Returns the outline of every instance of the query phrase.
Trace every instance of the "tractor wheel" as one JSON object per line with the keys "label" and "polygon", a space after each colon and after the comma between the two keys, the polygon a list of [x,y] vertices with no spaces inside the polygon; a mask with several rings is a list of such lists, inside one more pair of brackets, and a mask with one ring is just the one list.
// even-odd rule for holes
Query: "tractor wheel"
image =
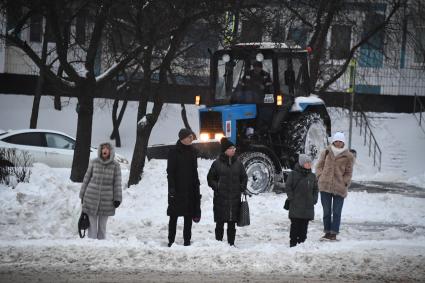
{"label": "tractor wheel", "polygon": [[274,185],[275,169],[272,161],[266,154],[259,152],[245,152],[240,155],[240,159],[246,170],[248,177],[247,191],[252,194],[257,194],[272,190]]}
{"label": "tractor wheel", "polygon": [[295,115],[286,123],[284,131],[285,131],[285,138],[288,149],[289,163],[292,168],[298,160],[298,154],[303,153],[310,155],[313,161],[313,167],[318,159],[322,150],[326,148],[327,144],[327,134],[325,125],[322,117],[318,113],[312,112],[307,112]]}

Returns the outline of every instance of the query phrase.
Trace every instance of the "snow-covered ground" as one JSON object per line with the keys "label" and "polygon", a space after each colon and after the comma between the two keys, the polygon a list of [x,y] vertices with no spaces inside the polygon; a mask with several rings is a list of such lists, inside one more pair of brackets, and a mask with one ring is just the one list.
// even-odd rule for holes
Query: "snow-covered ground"
{"label": "snow-covered ground", "polygon": [[[146,164],[144,176],[140,184],[124,189],[122,205],[108,223],[108,240],[102,241],[78,238],[77,223],[80,210],[78,195],[80,184],[69,181],[70,169],[52,169],[42,164],[35,164],[29,183],[21,183],[13,190],[0,185],[0,278],[17,279],[16,274],[70,273],[70,277],[60,280],[81,278],[83,272],[100,274],[97,280],[106,282],[119,281],[120,277],[102,278],[102,274],[132,273],[137,279],[137,274],[164,274],[165,281],[236,281],[240,280],[263,281],[267,280],[299,282],[308,281],[398,281],[425,281],[425,199],[387,193],[350,192],[344,204],[340,238],[339,242],[321,242],[322,230],[322,212],[320,202],[316,205],[315,220],[310,223],[307,242],[289,250],[289,220],[283,206],[285,195],[269,193],[250,198],[251,226],[237,229],[236,248],[231,248],[224,242],[215,242],[212,206],[212,192],[206,183],[206,177],[211,161],[199,160],[202,201],[202,221],[193,225],[192,247],[183,247],[181,219],[179,223],[176,244],[170,248],[166,247],[168,219],[166,215],[167,198],[166,161],[152,160]],[[410,183],[425,188],[424,147],[425,135],[415,128],[412,114],[370,114],[378,141],[383,150],[383,169],[380,173],[374,168],[360,137],[355,136],[353,144],[358,153],[354,179],[358,181],[386,181]],[[0,129],[25,128],[29,122],[31,97],[0,96]],[[39,127],[60,130],[74,136],[76,126],[74,106],[65,107],[63,112],[53,111],[51,98],[42,98]],[[179,106],[169,105],[153,133],[151,143],[173,142],[181,125]],[[123,147],[117,151],[130,158],[134,142],[137,104],[130,103],[121,128]],[[93,144],[106,140],[111,130],[110,107],[105,106],[94,113]],[[334,130],[349,131],[346,113],[338,109],[330,109]],[[188,106],[189,118],[196,132],[197,124],[196,107]],[[127,179],[129,171],[123,170],[123,180]],[[233,274],[224,280],[224,274]],[[168,273],[178,277],[166,277]],[[154,275],[151,280],[158,280]]]}

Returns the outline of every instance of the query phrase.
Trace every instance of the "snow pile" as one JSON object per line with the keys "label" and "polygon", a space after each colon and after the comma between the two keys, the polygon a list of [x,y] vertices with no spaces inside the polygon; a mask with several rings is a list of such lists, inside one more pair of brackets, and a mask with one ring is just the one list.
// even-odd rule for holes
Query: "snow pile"
{"label": "snow pile", "polygon": [[[13,190],[0,186],[0,268],[19,270],[30,268],[37,270],[46,266],[85,270],[84,262],[90,261],[90,269],[98,272],[114,270],[133,270],[142,269],[165,272],[199,272],[200,266],[203,273],[212,274],[219,272],[257,272],[319,278],[337,278],[342,280],[379,279],[404,280],[425,280],[425,273],[422,266],[425,253],[425,199],[389,194],[371,194],[363,192],[350,192],[344,205],[340,241],[332,243],[318,241],[322,234],[322,212],[320,202],[316,206],[316,217],[309,227],[308,239],[305,244],[289,249],[289,220],[283,206],[286,195],[264,194],[250,198],[251,226],[237,229],[236,249],[214,239],[214,227],[212,207],[212,190],[207,186],[206,176],[212,161],[200,160],[199,165],[202,199],[202,218],[200,224],[193,224],[192,247],[183,247],[181,218],[179,222],[176,243],[170,248],[166,247],[168,227],[168,219],[166,215],[167,197],[166,161],[152,160],[146,164],[144,176],[140,184],[123,190],[123,202],[114,217],[108,218],[108,240],[102,241],[78,238],[77,223],[80,211],[80,201],[78,197],[80,184],[69,182],[69,169],[52,169],[36,163],[29,184],[20,184]],[[128,179],[128,171],[123,170],[123,180]]]}

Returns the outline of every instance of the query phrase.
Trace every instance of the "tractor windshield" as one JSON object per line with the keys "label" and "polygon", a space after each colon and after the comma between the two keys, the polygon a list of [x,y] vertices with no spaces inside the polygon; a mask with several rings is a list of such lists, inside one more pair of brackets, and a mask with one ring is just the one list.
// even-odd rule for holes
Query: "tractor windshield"
{"label": "tractor windshield", "polygon": [[217,79],[215,87],[216,99],[223,100],[230,100],[235,103],[262,103],[266,94],[273,95],[272,72],[272,59],[264,59],[262,62],[239,59],[235,59],[228,62],[221,60],[218,61]]}
{"label": "tractor windshield", "polygon": [[253,54],[241,53],[233,53],[232,56],[226,53],[218,57],[215,81],[215,99],[218,101],[228,101],[232,103],[253,103],[257,104],[268,103],[274,103],[276,93],[289,94],[297,96],[308,94],[308,82],[307,63],[306,56],[300,53],[274,53],[267,56],[257,52]]}

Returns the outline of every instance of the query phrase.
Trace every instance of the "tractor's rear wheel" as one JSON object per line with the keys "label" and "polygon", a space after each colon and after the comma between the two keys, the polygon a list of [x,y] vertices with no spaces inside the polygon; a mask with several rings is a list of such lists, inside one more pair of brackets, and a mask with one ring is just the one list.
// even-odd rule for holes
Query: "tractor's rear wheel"
{"label": "tractor's rear wheel", "polygon": [[272,190],[274,185],[275,169],[272,161],[266,154],[259,152],[245,152],[240,155],[240,159],[246,170],[248,177],[247,191],[252,194],[257,194]]}
{"label": "tractor's rear wheel", "polygon": [[326,148],[327,144],[327,134],[325,125],[323,119],[318,112],[307,112],[305,113],[300,113],[294,116],[286,123],[285,130],[286,135],[285,136],[286,143],[289,151],[288,154],[290,159],[289,162],[292,168],[297,161],[299,153],[304,153],[310,155],[313,161],[313,167],[318,159],[322,150]]}

